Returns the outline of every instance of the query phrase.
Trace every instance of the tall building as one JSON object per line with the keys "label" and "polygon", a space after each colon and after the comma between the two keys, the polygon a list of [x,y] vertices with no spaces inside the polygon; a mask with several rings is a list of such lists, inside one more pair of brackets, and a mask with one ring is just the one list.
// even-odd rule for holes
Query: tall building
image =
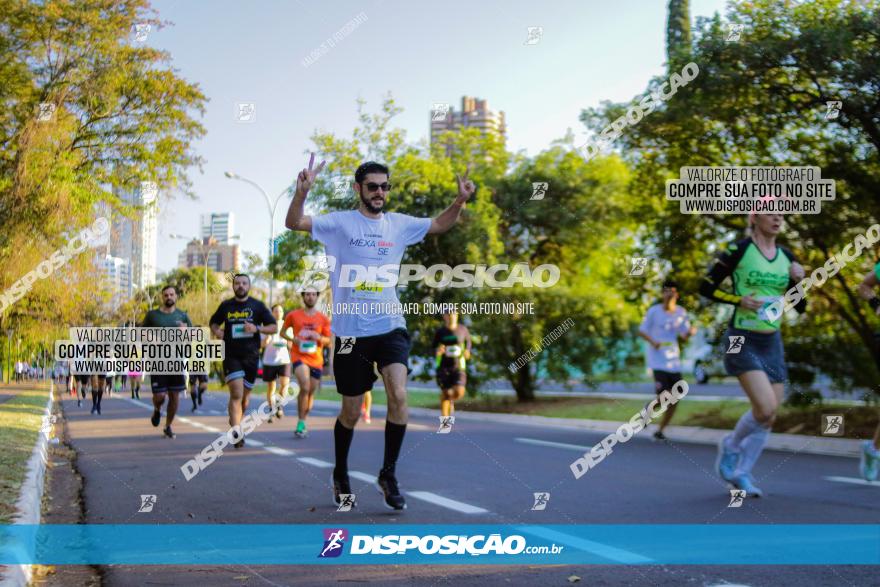
{"label": "tall building", "polygon": [[239,245],[221,244],[219,240],[212,237],[208,237],[201,240],[194,239],[188,243],[185,250],[179,255],[178,268],[204,267],[205,261],[203,254],[207,255],[207,265],[215,271],[220,272],[238,271],[240,267],[240,256]]}
{"label": "tall building", "polygon": [[110,252],[112,256],[127,260],[130,267],[130,282],[133,289],[138,290],[156,283],[158,192],[154,182],[142,182],[140,189],[116,194],[126,203],[133,208],[133,218],[126,218],[118,215],[114,218],[111,237]]}
{"label": "tall building", "polygon": [[118,307],[121,302],[130,298],[132,294],[131,283],[131,268],[127,259],[124,259],[107,254],[98,257],[97,262],[102,269],[105,278],[103,282],[112,296],[111,303],[113,307]]}
{"label": "tall building", "polygon": [[463,128],[477,128],[483,133],[497,133],[503,140],[506,136],[505,116],[503,111],[495,111],[490,109],[486,100],[468,96],[463,96],[461,100],[461,110],[457,111],[449,104],[435,104],[431,111],[430,139],[433,144],[440,134],[447,131],[454,131]]}
{"label": "tall building", "polygon": [[213,237],[219,243],[225,245],[230,244],[230,239],[234,232],[234,214],[228,213],[219,213],[203,214],[199,217],[201,226],[200,235],[202,239]]}

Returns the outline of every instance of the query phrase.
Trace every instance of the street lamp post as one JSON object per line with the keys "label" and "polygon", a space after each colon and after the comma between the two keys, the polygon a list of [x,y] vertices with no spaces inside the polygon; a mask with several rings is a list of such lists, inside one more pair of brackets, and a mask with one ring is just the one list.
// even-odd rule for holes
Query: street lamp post
{"label": "street lamp post", "polygon": [[273,303],[274,277],[274,269],[272,266],[272,262],[274,255],[274,241],[275,237],[274,224],[274,220],[277,207],[282,197],[291,191],[292,186],[289,186],[279,194],[273,203],[264,189],[257,183],[249,179],[242,177],[235,173],[227,171],[224,173],[227,178],[240,180],[254,187],[263,195],[268,207],[270,218],[270,233],[268,259],[268,265],[270,272],[269,301],[270,308]]}

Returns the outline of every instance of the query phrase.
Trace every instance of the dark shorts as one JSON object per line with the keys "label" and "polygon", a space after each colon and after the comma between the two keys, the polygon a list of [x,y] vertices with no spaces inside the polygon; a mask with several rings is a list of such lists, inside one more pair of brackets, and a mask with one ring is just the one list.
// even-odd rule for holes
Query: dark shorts
{"label": "dark shorts", "polygon": [[232,356],[228,356],[223,361],[223,365],[225,380],[227,382],[237,379],[244,379],[244,388],[248,390],[252,389],[256,380],[258,368],[259,358],[258,354],[242,357]]}
{"label": "dark shorts", "polygon": [[282,365],[263,365],[262,379],[266,382],[270,382],[274,381],[279,377],[290,377],[290,363]]}
{"label": "dark shorts", "polygon": [[[313,379],[321,380],[323,373],[323,369],[313,367],[306,365],[309,370],[310,376]],[[294,371],[301,365],[305,365],[302,361],[296,361],[292,364],[292,368]]]}
{"label": "dark shorts", "polygon": [[197,384],[201,384],[203,383],[207,385],[208,381],[208,376],[204,374],[194,374],[189,376],[189,380],[191,387]]}
{"label": "dark shorts", "polygon": [[356,337],[335,336],[333,367],[337,390],[341,395],[353,397],[372,389],[377,377],[374,363],[380,370],[388,365],[397,363],[407,366],[411,341],[409,334],[403,327],[384,334],[365,337]]}
{"label": "dark shorts", "polygon": [[442,367],[437,369],[436,380],[439,387],[444,390],[453,388],[459,386],[466,386],[467,377],[465,371],[457,368],[444,368]]}
{"label": "dark shorts", "polygon": [[88,375],[75,375],[75,380],[82,385],[88,384],[90,376]]}
{"label": "dark shorts", "polygon": [[659,394],[664,391],[671,391],[674,385],[679,381],[683,379],[680,372],[673,372],[658,370],[653,370],[653,375],[655,383],[655,393]]}
{"label": "dark shorts", "polygon": [[[736,376],[749,371],[765,371],[771,383],[785,383],[788,378],[787,369],[784,358],[784,351],[781,334],[778,330],[771,333],[760,333],[729,327],[722,340],[724,356],[724,364],[728,375]],[[727,352],[731,345],[730,336],[742,336],[743,340],[738,352],[733,353]]]}
{"label": "dark shorts", "polygon": [[179,375],[161,375],[151,374],[150,377],[151,391],[154,393],[163,393],[167,392],[178,393],[185,389],[185,376],[181,374]]}

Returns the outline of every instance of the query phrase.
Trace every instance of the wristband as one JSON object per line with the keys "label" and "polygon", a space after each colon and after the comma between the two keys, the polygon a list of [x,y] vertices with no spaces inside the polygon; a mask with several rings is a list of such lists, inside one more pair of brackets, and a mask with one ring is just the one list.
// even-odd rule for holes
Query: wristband
{"label": "wristband", "polygon": [[871,308],[876,310],[876,309],[880,308],[880,297],[874,296],[868,300],[868,303]]}

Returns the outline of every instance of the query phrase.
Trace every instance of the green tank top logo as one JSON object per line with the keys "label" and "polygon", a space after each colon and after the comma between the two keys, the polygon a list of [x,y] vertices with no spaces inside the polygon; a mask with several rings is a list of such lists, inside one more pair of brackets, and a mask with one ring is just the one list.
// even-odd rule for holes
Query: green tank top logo
{"label": "green tank top logo", "polygon": [[770,320],[766,308],[784,296],[788,284],[791,261],[778,247],[776,255],[772,261],[766,258],[754,243],[749,243],[748,247],[733,273],[734,291],[739,296],[749,295],[765,303],[758,312],[737,307],[734,316],[734,327],[747,330],[777,330],[781,322],[781,315],[774,320]]}

